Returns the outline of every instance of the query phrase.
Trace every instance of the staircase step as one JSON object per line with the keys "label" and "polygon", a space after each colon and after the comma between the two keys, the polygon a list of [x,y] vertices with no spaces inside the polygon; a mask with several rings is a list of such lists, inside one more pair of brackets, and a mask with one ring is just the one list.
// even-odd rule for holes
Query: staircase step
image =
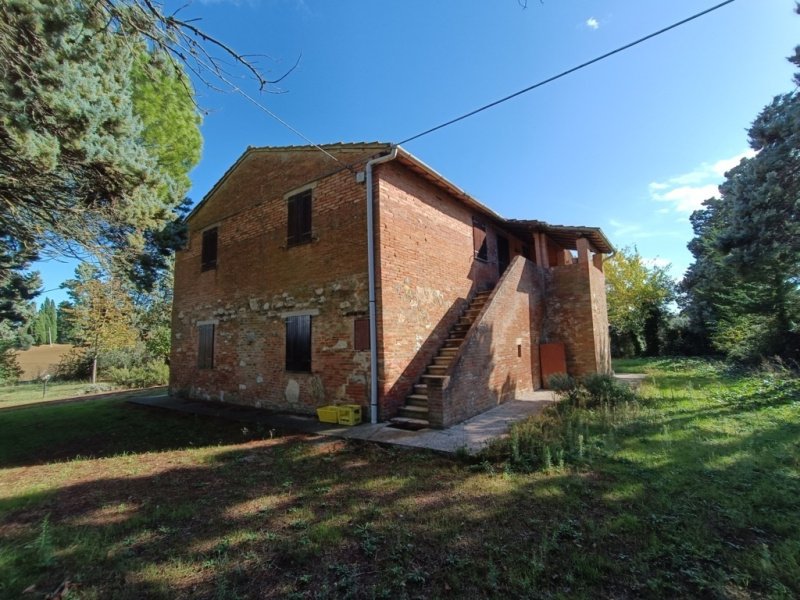
{"label": "staircase step", "polygon": [[453,356],[457,354],[458,350],[458,348],[441,348],[438,355],[441,356]]}
{"label": "staircase step", "polygon": [[406,405],[399,408],[398,413],[399,416],[409,418],[426,418],[429,412],[427,407],[418,406],[412,405]]}
{"label": "staircase step", "polygon": [[414,418],[400,417],[396,417],[390,420],[391,427],[410,430],[418,430],[427,428],[431,425],[428,420]]}
{"label": "staircase step", "polygon": [[414,393],[417,394],[422,394],[427,396],[427,391],[428,387],[427,384],[414,384]]}
{"label": "staircase step", "polygon": [[448,365],[437,365],[433,364],[428,366],[427,369],[428,374],[438,374],[442,375],[448,370]]}
{"label": "staircase step", "polygon": [[427,394],[412,394],[406,397],[406,405],[427,407],[428,399]]}
{"label": "staircase step", "polygon": [[446,376],[438,374],[434,374],[426,373],[421,376],[421,379],[426,380],[443,380]]}
{"label": "staircase step", "polygon": [[433,360],[433,365],[438,365],[445,366],[449,365],[452,361],[453,356],[436,356]]}

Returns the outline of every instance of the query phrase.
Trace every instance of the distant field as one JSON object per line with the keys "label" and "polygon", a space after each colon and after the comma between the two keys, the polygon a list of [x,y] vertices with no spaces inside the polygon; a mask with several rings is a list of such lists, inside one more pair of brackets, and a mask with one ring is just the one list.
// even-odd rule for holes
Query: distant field
{"label": "distant field", "polygon": [[59,363],[62,356],[68,352],[72,347],[70,344],[53,344],[52,346],[48,345],[36,346],[32,347],[28,350],[18,352],[17,355],[19,364],[23,371],[20,381],[28,381],[36,379],[41,375],[48,372],[52,374]]}

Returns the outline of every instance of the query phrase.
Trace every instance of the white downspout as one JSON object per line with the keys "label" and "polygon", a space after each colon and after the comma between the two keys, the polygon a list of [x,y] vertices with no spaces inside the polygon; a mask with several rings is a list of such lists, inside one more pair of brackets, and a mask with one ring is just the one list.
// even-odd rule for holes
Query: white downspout
{"label": "white downspout", "polygon": [[377,335],[375,256],[374,225],[374,202],[372,169],[374,165],[390,161],[396,158],[398,151],[397,146],[393,146],[388,154],[368,161],[365,170],[367,221],[368,267],[369,328],[370,344],[370,422],[376,425],[378,421],[378,368]]}

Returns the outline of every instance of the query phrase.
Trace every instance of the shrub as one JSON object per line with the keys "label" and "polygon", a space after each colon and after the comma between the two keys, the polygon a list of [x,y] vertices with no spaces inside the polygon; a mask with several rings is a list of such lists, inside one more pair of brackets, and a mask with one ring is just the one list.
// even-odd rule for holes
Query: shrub
{"label": "shrub", "polygon": [[62,356],[56,369],[55,378],[61,380],[67,381],[84,380],[90,378],[92,369],[92,358],[85,348],[74,347]]}
{"label": "shrub", "polygon": [[169,368],[166,364],[154,361],[144,365],[130,368],[110,368],[107,374],[109,379],[115,384],[119,386],[131,388],[141,388],[167,384],[169,376]]}
{"label": "shrub", "polygon": [[22,371],[18,363],[16,353],[11,345],[6,343],[0,343],[0,383],[4,383],[16,381]]}
{"label": "shrub", "polygon": [[592,374],[583,378],[581,383],[588,393],[589,399],[586,405],[590,407],[599,406],[605,403],[613,406],[619,403],[631,401],[635,399],[635,394],[631,388],[626,384],[615,379],[612,375],[604,374]]}
{"label": "shrub", "polygon": [[549,407],[541,414],[516,423],[512,427],[507,438],[494,441],[484,452],[484,457],[504,461],[513,468],[523,470],[541,469],[546,471],[553,468],[562,469],[569,464],[584,464],[589,460],[592,453],[603,446],[606,431],[618,426],[629,418],[632,411],[638,410],[637,395],[630,387],[608,375],[591,375],[579,380],[564,374],[557,374],[548,379],[548,386],[558,394],[560,401]]}
{"label": "shrub", "polygon": [[578,381],[571,376],[565,373],[556,373],[548,377],[547,382],[548,389],[552,390],[557,393],[567,392],[575,389],[578,385]]}

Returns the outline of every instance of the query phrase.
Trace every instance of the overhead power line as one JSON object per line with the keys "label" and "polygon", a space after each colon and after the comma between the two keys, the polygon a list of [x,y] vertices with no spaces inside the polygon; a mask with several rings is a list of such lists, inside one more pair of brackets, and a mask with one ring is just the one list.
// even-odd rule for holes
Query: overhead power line
{"label": "overhead power line", "polygon": [[719,9],[734,2],[736,0],[727,0],[666,27],[588,61],[525,88],[453,119],[405,139],[397,144],[402,145],[444,128],[524,94],[603,60],[665,33]]}

